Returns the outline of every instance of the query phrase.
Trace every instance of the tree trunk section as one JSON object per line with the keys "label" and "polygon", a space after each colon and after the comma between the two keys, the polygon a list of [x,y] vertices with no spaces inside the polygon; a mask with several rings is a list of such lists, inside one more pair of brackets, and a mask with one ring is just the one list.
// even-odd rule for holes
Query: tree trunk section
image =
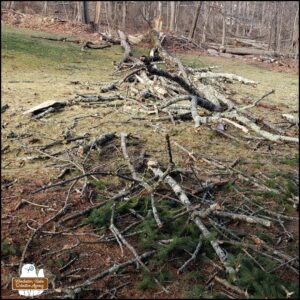
{"label": "tree trunk section", "polygon": [[90,18],[88,8],[88,1],[83,1],[83,8],[84,22],[85,24],[89,24],[90,22]]}
{"label": "tree trunk section", "polygon": [[226,2],[222,5],[224,5],[222,15],[222,41],[221,46],[224,47],[225,47],[226,41]]}
{"label": "tree trunk section", "polygon": [[170,31],[175,31],[175,1],[171,1],[170,4],[170,25],[169,27]]}
{"label": "tree trunk section", "polygon": [[127,14],[126,5],[126,1],[123,1],[122,10],[122,28],[125,29],[126,25],[126,12]]}
{"label": "tree trunk section", "polygon": [[[239,2],[238,0],[236,10],[236,15],[239,16],[240,16],[241,10],[240,0]],[[236,20],[237,25],[236,23],[236,29],[235,34],[238,35],[239,35],[240,23],[239,25],[240,21],[241,20],[237,19]]]}
{"label": "tree trunk section", "polygon": [[199,1],[197,5],[196,11],[194,17],[192,27],[189,34],[189,39],[192,40],[194,36],[196,27],[198,20],[202,4],[203,3]]}
{"label": "tree trunk section", "polygon": [[206,41],[206,34],[208,22],[211,11],[211,7],[210,9],[209,4],[207,4],[207,13],[203,28],[202,38],[201,43],[205,43]]}
{"label": "tree trunk section", "polygon": [[97,30],[98,32],[100,28],[100,24],[101,8],[101,1],[97,1],[96,4],[95,18],[94,22]]}

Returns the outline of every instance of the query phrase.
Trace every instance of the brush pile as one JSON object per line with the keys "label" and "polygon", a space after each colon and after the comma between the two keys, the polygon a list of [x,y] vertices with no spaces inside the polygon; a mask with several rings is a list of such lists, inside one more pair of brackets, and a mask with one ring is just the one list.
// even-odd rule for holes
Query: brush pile
{"label": "brush pile", "polygon": [[[44,222],[34,229],[22,252],[20,268],[28,258],[28,249],[33,247],[41,265],[46,265],[48,258],[63,258],[63,263],[52,281],[53,289],[44,294],[57,297],[74,299],[81,298],[114,296],[117,291],[133,283],[129,281],[118,285],[115,281],[117,273],[133,275],[138,270],[145,275],[141,285],[160,288],[166,297],[172,288],[170,282],[163,272],[167,269],[173,273],[172,278],[180,281],[182,274],[209,265],[213,265],[213,271],[203,271],[206,277],[205,289],[213,288],[212,281],[218,285],[218,290],[234,298],[247,298],[257,295],[254,287],[249,289],[243,277],[247,271],[272,273],[284,266],[298,275],[299,259],[288,254],[283,246],[287,245],[294,238],[285,225],[298,219],[277,211],[279,207],[271,207],[254,199],[251,195],[255,194],[263,198],[269,195],[283,199],[296,209],[299,201],[296,191],[298,177],[289,177],[289,191],[284,177],[270,185],[273,179],[261,173],[248,174],[239,170],[238,165],[242,163],[239,159],[228,163],[200,151],[194,152],[186,145],[173,141],[163,128],[163,122],[193,122],[198,132],[204,126],[213,123],[212,130],[234,142],[249,141],[269,141],[279,143],[299,143],[298,137],[291,134],[299,124],[290,121],[289,127],[276,127],[250,112],[251,108],[260,106],[260,101],[275,92],[271,91],[249,105],[240,107],[230,98],[236,91],[230,90],[228,83],[236,82],[256,87],[258,83],[233,74],[215,72],[216,66],[198,69],[184,66],[179,59],[171,56],[163,49],[159,34],[152,30],[151,35],[154,48],[158,49],[159,60],[149,56],[134,58],[124,33],[118,32],[125,53],[119,64],[115,62],[115,74],[123,74],[122,79],[100,86],[101,94],[78,94],[58,108],[74,105],[121,108],[131,116],[132,120],[147,120],[147,124],[165,135],[166,150],[168,162],[149,157],[145,141],[127,132],[108,132],[87,140],[88,135],[75,137],[71,135],[72,128],[67,128],[63,138],[36,150],[45,158],[64,164],[56,180],[33,191],[33,194],[69,186],[63,205]],[[90,246],[97,244],[117,245],[119,253],[115,260],[106,268],[81,268],[81,263],[87,259],[98,261],[97,253]],[[278,296],[285,297],[292,287],[284,284],[275,288]],[[62,235],[68,236],[70,246],[62,248],[55,240]],[[99,286],[109,278],[113,287],[104,293]],[[50,112],[51,103],[39,106],[38,115]],[[43,239],[51,238],[53,249],[42,249]],[[54,153],[48,151],[52,146],[67,145],[64,150]],[[67,144],[77,141],[72,147]],[[32,108],[31,113],[38,111]],[[267,285],[267,278],[263,284]]]}

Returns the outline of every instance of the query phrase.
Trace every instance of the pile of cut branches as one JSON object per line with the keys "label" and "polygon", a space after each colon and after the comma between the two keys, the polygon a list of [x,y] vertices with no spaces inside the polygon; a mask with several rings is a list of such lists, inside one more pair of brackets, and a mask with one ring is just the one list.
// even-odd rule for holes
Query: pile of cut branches
{"label": "pile of cut branches", "polygon": [[[252,295],[243,285],[239,288],[240,278],[239,266],[235,258],[245,252],[252,262],[263,272],[272,272],[283,266],[298,274],[299,262],[297,257],[293,257],[266,241],[262,236],[269,235],[273,237],[280,236],[279,244],[288,243],[293,236],[286,228],[285,224],[298,219],[272,210],[249,197],[242,191],[266,193],[272,193],[280,197],[285,196],[285,185],[269,188],[268,183],[269,178],[246,174],[237,169],[238,161],[229,165],[199,152],[192,152],[181,144],[174,142],[166,134],[166,151],[170,163],[153,160],[142,147],[144,142],[138,138],[126,133],[107,133],[98,137],[81,151],[68,150],[69,161],[62,173],[58,176],[59,180],[34,190],[33,194],[69,185],[65,201],[59,210],[33,231],[23,250],[20,265],[22,266],[34,241],[41,244],[45,236],[51,236],[52,242],[56,245],[55,239],[62,235],[71,235],[74,246],[60,249],[37,249],[35,255],[41,257],[64,257],[65,264],[56,275],[55,289],[47,293],[75,299],[93,290],[94,296],[98,296],[97,283],[106,277],[135,265],[147,275],[149,280],[165,293],[169,293],[168,285],[160,275],[161,266],[166,264],[176,272],[179,279],[181,274],[191,269],[194,263],[199,264],[197,258],[203,250],[217,268],[210,278],[230,291],[230,296],[247,298]],[[80,254],[94,255],[87,250],[87,245],[115,243],[119,244],[122,261],[114,264],[106,270],[85,270],[76,268],[86,258]],[[73,268],[82,280],[74,284],[69,284],[65,275]],[[188,165],[179,165],[174,154],[175,147],[189,161]],[[75,205],[72,195],[78,192],[83,202],[91,204],[83,209]],[[224,197],[226,189],[232,191],[231,199]],[[107,162],[112,160],[117,161],[118,169]],[[53,157],[57,161],[66,163],[66,158]],[[279,288],[278,294],[286,291]],[[85,235],[80,231],[86,227]],[[47,265],[46,261],[40,261],[42,265]],[[124,260],[126,252],[128,260]]]}
{"label": "pile of cut branches", "polygon": [[[36,249],[36,255],[42,258],[41,264],[46,265],[47,256],[65,255],[65,263],[56,273],[55,288],[47,293],[60,297],[76,299],[91,293],[93,297],[104,297],[97,285],[100,281],[125,269],[132,271],[132,265],[144,272],[147,281],[169,294],[168,280],[159,275],[167,263],[180,280],[180,274],[192,269],[194,264],[202,266],[197,258],[205,256],[214,267],[214,271],[207,274],[206,289],[214,281],[225,289],[228,296],[246,298],[257,295],[255,288],[249,290],[242,278],[244,270],[239,260],[244,253],[258,271],[270,274],[284,266],[297,275],[299,271],[299,259],[278,248],[279,244],[287,243],[294,238],[285,225],[298,219],[272,209],[249,196],[254,193],[271,194],[276,197],[283,198],[296,207],[299,201],[296,194],[289,191],[282,181],[270,186],[271,178],[263,174],[248,174],[238,169],[239,159],[228,164],[206,154],[191,151],[187,145],[182,145],[165,136],[168,163],[149,157],[147,150],[141,139],[124,132],[120,133],[110,132],[95,137],[92,142],[86,143],[86,136],[70,137],[71,128],[67,128],[63,139],[36,149],[43,157],[65,164],[56,181],[34,190],[33,194],[69,185],[68,191],[62,207],[36,228],[31,228],[32,232],[22,252],[20,268],[28,258],[28,250],[34,244],[41,245],[44,237],[50,235],[54,246],[56,237],[67,235],[73,240],[73,246],[60,249]],[[159,52],[159,62],[151,56],[134,58],[124,33],[118,32],[125,55],[115,67],[115,73],[122,74],[126,72],[122,79],[101,86],[101,94],[78,94],[75,98],[63,103],[47,103],[29,111],[36,116],[50,112],[50,108],[55,104],[56,110],[69,105],[122,107],[135,119],[148,119],[151,126],[159,126],[156,122],[172,122],[193,120],[197,130],[209,123],[217,123],[215,130],[227,138],[238,140],[240,137],[225,132],[228,125],[236,127],[243,132],[242,138],[248,139],[298,143],[298,138],[285,133],[283,128],[276,127],[250,112],[251,108],[259,105],[260,101],[275,91],[270,91],[250,105],[240,107],[229,98],[225,83],[235,81],[245,84],[256,85],[254,81],[232,74],[213,72],[214,67],[197,69],[184,66],[179,59],[171,56],[163,49],[158,33],[151,31],[153,45]],[[86,253],[88,244],[117,243],[122,258],[106,269],[87,270],[74,267],[86,258],[82,254],[94,256],[94,252]],[[55,145],[66,144],[79,139],[84,142],[52,154],[46,150]],[[278,293],[282,298],[293,290],[286,284],[276,287]],[[76,270],[77,282],[72,284],[67,280],[72,268]],[[85,204],[83,208],[72,200],[75,192]],[[187,163],[180,163],[178,152]],[[83,234],[80,230],[86,227],[88,231]],[[292,182],[297,182],[298,178],[291,178]],[[268,241],[264,236],[273,236]],[[250,135],[251,130],[258,136]],[[299,126],[294,121],[291,126]],[[200,116],[199,108],[203,109]]]}

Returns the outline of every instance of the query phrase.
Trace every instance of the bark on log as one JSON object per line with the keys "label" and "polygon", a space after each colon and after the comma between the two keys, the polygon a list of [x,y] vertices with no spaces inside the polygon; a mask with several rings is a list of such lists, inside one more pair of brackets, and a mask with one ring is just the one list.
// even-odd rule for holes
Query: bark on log
{"label": "bark on log", "polygon": [[53,108],[58,109],[63,107],[67,105],[69,103],[66,101],[46,101],[24,112],[23,114],[26,114],[37,115],[43,112],[52,107]]}
{"label": "bark on log", "polygon": [[227,53],[239,55],[264,55],[277,57],[281,55],[280,54],[274,51],[267,51],[258,49],[248,48],[226,48],[226,50],[225,52]]}
{"label": "bark on log", "polygon": [[96,44],[92,42],[89,42],[89,41],[85,43],[82,48],[97,49],[102,49],[106,48],[111,47],[111,44],[109,43],[102,43]]}
{"label": "bark on log", "polygon": [[200,95],[196,89],[189,84],[181,77],[175,74],[172,74],[164,70],[160,69],[158,69],[152,66],[150,61],[146,58],[142,61],[144,62],[148,72],[151,74],[161,76],[173,81],[177,83],[185,90],[190,94],[197,97],[197,101],[198,105],[210,111],[223,111],[227,108],[217,105],[211,102]]}
{"label": "bark on log", "polygon": [[214,73],[207,71],[209,72],[203,72],[195,76],[196,79],[211,78],[221,78],[238,81],[244,84],[255,85],[258,83],[256,82],[237,75],[228,73]]}

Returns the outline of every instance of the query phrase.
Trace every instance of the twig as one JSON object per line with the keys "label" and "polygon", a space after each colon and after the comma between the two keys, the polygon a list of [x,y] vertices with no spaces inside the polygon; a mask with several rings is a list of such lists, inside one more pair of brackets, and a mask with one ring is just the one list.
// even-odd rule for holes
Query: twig
{"label": "twig", "polygon": [[156,207],[155,208],[154,196],[155,195],[151,194],[151,201],[152,209],[154,217],[155,220],[159,228],[161,228],[163,226],[162,222],[161,222],[159,217],[158,214]]}
{"label": "twig", "polygon": [[123,132],[121,134],[121,144],[123,155],[127,163],[129,169],[132,175],[132,179],[133,178],[136,180],[141,181],[141,180],[137,175],[135,170],[132,164],[128,155],[126,144],[126,140],[127,134]]}
{"label": "twig", "polygon": [[138,180],[128,177],[124,175],[114,173],[110,172],[103,172],[97,171],[99,172],[91,172],[80,175],[67,180],[63,181],[50,185],[45,186],[35,190],[30,193],[34,194],[44,190],[58,186],[63,185],[70,182],[83,178],[87,176],[97,175],[108,176],[115,176],[131,181],[138,181]]}
{"label": "twig", "polygon": [[251,108],[255,106],[262,100],[266,97],[270,95],[271,94],[275,93],[275,90],[274,89],[264,95],[253,103],[247,106],[245,106],[241,108],[237,109],[240,111],[241,110],[245,110]]}
{"label": "twig", "polygon": [[113,221],[114,217],[115,207],[115,203],[113,203],[112,208],[111,218],[110,223],[111,227],[110,225],[110,231],[112,232],[116,239],[118,244],[119,244],[121,251],[121,255],[123,258],[124,253],[122,244],[118,236],[114,230],[112,229],[114,229],[112,225],[115,223]]}
{"label": "twig", "polygon": [[171,147],[170,138],[168,134],[167,133],[165,137],[166,137],[167,146],[169,158],[169,162],[171,165],[175,165],[174,164],[172,156],[172,152]]}
{"label": "twig", "polygon": [[15,210],[19,209],[22,205],[22,204],[27,203],[31,205],[32,205],[43,208],[49,208],[51,207],[47,205],[43,205],[35,203],[34,203],[24,199],[22,199],[18,204],[15,209]]}
{"label": "twig", "polygon": [[235,220],[239,220],[244,221],[249,223],[260,224],[267,227],[270,227],[272,223],[269,221],[261,218],[250,216],[238,214],[227,212],[216,210],[217,211],[212,211],[211,213],[217,216],[228,218]]}
{"label": "twig", "polygon": [[180,274],[184,269],[191,261],[195,260],[197,255],[200,250],[202,245],[202,240],[200,236],[200,239],[195,250],[190,258],[178,269],[177,274]]}
{"label": "twig", "polygon": [[247,291],[244,291],[239,288],[238,287],[231,284],[227,281],[226,280],[221,278],[217,276],[214,277],[214,278],[217,282],[221,284],[227,288],[239,294],[245,296],[248,300],[249,296],[248,294]]}
{"label": "twig", "polygon": [[85,215],[89,214],[93,209],[95,209],[99,208],[104,205],[110,201],[116,201],[121,199],[132,193],[134,191],[139,187],[139,185],[135,185],[130,189],[126,191],[123,191],[119,193],[107,200],[101,203],[86,209],[80,212],[74,214],[66,218],[59,223],[61,224],[65,223],[73,219],[78,218]]}
{"label": "twig", "polygon": [[156,252],[154,251],[148,251],[143,254],[128,261],[120,264],[115,264],[107,270],[103,271],[92,277],[91,277],[85,281],[81,284],[78,284],[74,286],[68,287],[67,289],[73,290],[79,288],[84,288],[92,284],[98,280],[101,279],[110,274],[116,273],[121,270],[130,265],[147,258],[154,254]]}
{"label": "twig", "polygon": [[21,270],[23,266],[23,263],[25,258],[26,252],[30,244],[35,236],[44,226],[52,221],[56,220],[57,218],[66,213],[67,206],[71,191],[74,186],[77,182],[77,179],[76,181],[72,183],[68,191],[67,196],[65,200],[64,206],[52,217],[42,224],[32,233],[25,246],[22,253],[19,265],[19,274],[21,274]]}
{"label": "twig", "polygon": [[[115,226],[116,225],[111,224],[110,226],[110,230],[114,231],[116,234],[120,239],[125,246],[132,252],[136,259],[136,260],[143,268],[145,270],[150,274],[151,274],[150,270],[148,268],[142,261],[136,251],[127,241]],[[162,285],[155,277],[153,277],[154,281],[161,287],[164,292],[169,293],[169,291],[164,287]]]}

